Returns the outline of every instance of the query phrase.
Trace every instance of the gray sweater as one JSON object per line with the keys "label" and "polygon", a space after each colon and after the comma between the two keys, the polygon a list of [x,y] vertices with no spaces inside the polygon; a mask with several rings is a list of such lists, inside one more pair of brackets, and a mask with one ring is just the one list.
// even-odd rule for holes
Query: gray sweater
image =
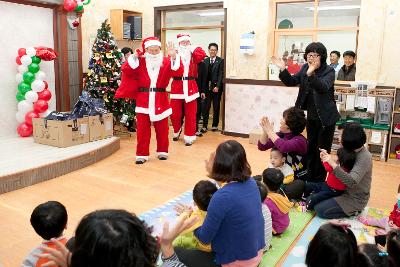
{"label": "gray sweater", "polygon": [[368,150],[364,146],[357,154],[355,163],[351,171],[347,173],[339,166],[336,167],[333,172],[336,177],[343,182],[347,186],[346,191],[342,195],[335,198],[335,199],[346,215],[350,216],[355,215],[362,211],[366,206],[369,200],[370,196],[370,192],[372,176],[372,157]]}

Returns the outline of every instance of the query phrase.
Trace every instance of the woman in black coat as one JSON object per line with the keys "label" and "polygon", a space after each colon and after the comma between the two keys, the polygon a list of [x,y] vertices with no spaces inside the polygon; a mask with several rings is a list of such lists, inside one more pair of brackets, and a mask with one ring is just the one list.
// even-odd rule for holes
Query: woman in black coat
{"label": "woman in black coat", "polygon": [[299,86],[299,91],[295,106],[307,111],[307,131],[308,147],[307,162],[308,176],[310,181],[324,181],[326,177],[326,172],[320,160],[319,153],[319,149],[324,149],[330,152],[332,144],[335,127],[335,123],[340,119],[340,115],[337,109],[334,98],[334,92],[335,70],[326,64],[327,51],[325,46],[321,43],[317,42],[313,42],[306,47],[304,57],[307,63],[303,65],[299,72],[292,76],[286,69],[284,61],[273,57],[272,61],[281,71],[279,76],[282,82],[287,86]]}

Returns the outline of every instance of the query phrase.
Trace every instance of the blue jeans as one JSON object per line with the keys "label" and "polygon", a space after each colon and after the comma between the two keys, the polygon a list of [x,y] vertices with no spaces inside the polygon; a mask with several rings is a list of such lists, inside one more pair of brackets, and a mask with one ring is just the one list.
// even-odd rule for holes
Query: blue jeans
{"label": "blue jeans", "polygon": [[343,210],[334,199],[335,198],[332,198],[325,200],[316,205],[315,206],[314,208],[318,217],[325,219],[337,219],[347,217]]}
{"label": "blue jeans", "polygon": [[344,191],[336,190],[328,186],[326,182],[306,182],[305,187],[305,192],[308,196],[306,199],[306,206],[308,210],[313,210],[315,205],[319,203],[324,200],[335,197],[341,195]]}

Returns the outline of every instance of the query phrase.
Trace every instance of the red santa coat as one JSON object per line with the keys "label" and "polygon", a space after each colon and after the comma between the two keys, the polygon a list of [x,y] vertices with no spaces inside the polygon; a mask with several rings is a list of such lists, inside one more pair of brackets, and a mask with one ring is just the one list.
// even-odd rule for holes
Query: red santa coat
{"label": "red santa coat", "polygon": [[[185,102],[190,102],[198,98],[199,94],[197,84],[195,79],[191,80],[173,80],[171,86],[171,91],[170,95],[171,99],[185,99]],[[184,67],[183,75],[174,75],[174,77],[191,77],[198,78],[198,72],[197,65],[202,61],[203,61],[206,56],[205,51],[200,47],[196,47],[192,52],[192,56],[189,64]]]}
{"label": "red santa coat", "polygon": [[398,207],[397,202],[394,206],[394,207],[391,213],[390,212],[389,220],[394,222],[393,223],[398,227],[400,227],[400,211]]}
{"label": "red santa coat", "polygon": [[134,70],[129,66],[128,61],[125,61],[121,67],[121,83],[115,94],[114,98],[125,98],[136,99],[136,97],[138,90],[137,85],[137,81],[134,76]]}
{"label": "red santa coat", "polygon": [[131,78],[137,81],[136,103],[136,107],[135,112],[149,115],[151,121],[159,121],[171,115],[172,111],[170,107],[169,100],[167,92],[140,92],[140,88],[165,88],[167,87],[172,76],[181,75],[183,74],[183,68],[178,55],[173,64],[172,59],[165,57],[163,58],[163,62],[158,72],[157,71],[153,71],[147,68],[146,60],[144,57],[136,58],[133,55],[128,58],[128,66],[133,71]]}

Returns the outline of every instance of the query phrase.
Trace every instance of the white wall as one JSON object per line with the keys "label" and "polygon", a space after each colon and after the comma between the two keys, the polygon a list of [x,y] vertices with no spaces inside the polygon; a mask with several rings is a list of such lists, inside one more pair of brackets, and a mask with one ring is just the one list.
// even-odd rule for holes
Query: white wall
{"label": "white wall", "polygon": [[[2,52],[0,59],[1,72],[0,87],[1,96],[0,99],[0,136],[16,135],[17,122],[15,116],[17,109],[17,102],[15,96],[17,92],[17,84],[15,77],[17,70],[17,65],[15,61],[18,49],[22,47],[46,46],[54,49],[53,28],[53,10],[48,8],[37,7],[0,1],[0,8],[1,12],[0,19],[1,31],[0,45]],[[56,106],[54,66],[54,62],[41,62],[40,69],[46,73],[46,80],[52,93],[52,99],[49,103],[49,109],[55,110]]]}

